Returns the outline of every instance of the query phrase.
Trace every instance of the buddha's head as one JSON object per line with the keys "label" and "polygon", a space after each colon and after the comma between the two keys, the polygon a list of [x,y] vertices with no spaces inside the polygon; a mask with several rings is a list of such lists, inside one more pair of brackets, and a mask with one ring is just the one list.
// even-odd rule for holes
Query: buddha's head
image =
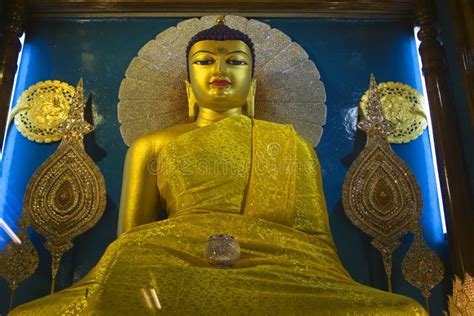
{"label": "buddha's head", "polygon": [[216,25],[200,32],[193,36],[188,45],[186,53],[187,58],[188,76],[189,81],[186,81],[186,86],[191,117],[195,117],[199,108],[207,108],[215,111],[222,112],[236,108],[243,108],[243,112],[252,117],[256,83],[253,77],[255,59],[255,55],[252,42],[248,36],[241,32],[224,25],[224,18],[218,18]]}

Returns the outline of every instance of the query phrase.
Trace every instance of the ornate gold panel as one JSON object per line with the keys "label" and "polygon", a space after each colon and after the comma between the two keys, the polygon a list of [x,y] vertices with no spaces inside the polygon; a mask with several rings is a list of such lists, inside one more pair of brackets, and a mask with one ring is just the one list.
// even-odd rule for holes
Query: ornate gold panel
{"label": "ornate gold panel", "polygon": [[428,301],[431,294],[431,290],[444,278],[444,266],[440,259],[427,245],[423,238],[422,230],[418,228],[415,234],[414,239],[410,248],[402,262],[402,272],[405,279],[414,286],[420,289],[422,294],[425,298],[427,307],[429,306]]}
{"label": "ornate gold panel", "polygon": [[392,150],[387,140],[387,135],[394,129],[393,124],[384,117],[382,110],[382,104],[377,92],[377,88],[374,77],[372,75],[368,98],[367,112],[364,118],[359,124],[359,128],[366,132],[368,139],[364,149],[350,167],[343,186],[343,204],[347,215],[354,224],[367,234],[374,238],[372,244],[382,255],[386,273],[390,283],[392,264],[392,253],[401,243],[397,240],[409,231],[416,228],[420,219],[422,202],[421,193],[415,178],[407,166]]}
{"label": "ornate gold panel", "polygon": [[52,263],[52,291],[54,291],[55,278],[59,267],[59,262],[63,253],[73,247],[72,239],[93,227],[101,217],[105,209],[106,201],[105,181],[99,169],[85,151],[83,145],[83,135],[93,130],[92,126],[85,122],[83,116],[83,94],[82,78],[77,87],[70,113],[67,119],[60,127],[62,134],[62,142],[56,151],[39,167],[30,180],[24,198],[24,209],[28,223],[46,239],[45,247],[51,252],[53,258]]}
{"label": "ornate gold panel", "polygon": [[[380,97],[384,116],[393,124],[394,128],[388,133],[387,138],[390,143],[404,143],[412,141],[422,134],[427,126],[427,117],[424,111],[423,99],[419,92],[407,85],[399,82],[385,82],[377,85],[378,93]],[[363,116],[367,111],[368,98],[369,90],[362,97],[359,106]]]}
{"label": "ornate gold panel", "polygon": [[10,115],[10,120],[14,119],[15,125],[22,135],[33,141],[47,143],[60,140],[62,136],[61,131],[59,127],[67,118],[75,91],[74,87],[71,86],[66,83],[55,80],[49,81],[39,82],[31,86],[23,92]]}
{"label": "ornate gold panel", "polygon": [[392,253],[400,245],[399,238],[411,231],[415,233],[415,237],[410,249],[403,261],[402,270],[404,277],[414,286],[419,288],[426,299],[427,308],[431,289],[443,279],[444,273],[444,267],[440,259],[426,244],[423,238],[420,222],[422,207],[422,198],[420,189],[416,179],[407,166],[392,150],[387,139],[394,127],[394,123],[386,119],[382,107],[382,102],[378,94],[376,82],[372,74],[367,99],[367,105],[366,112],[358,127],[367,133],[367,142],[364,149],[349,168],[343,187],[343,205],[347,215],[354,225],[373,238],[372,245],[381,253],[388,281],[388,287],[391,292]]}

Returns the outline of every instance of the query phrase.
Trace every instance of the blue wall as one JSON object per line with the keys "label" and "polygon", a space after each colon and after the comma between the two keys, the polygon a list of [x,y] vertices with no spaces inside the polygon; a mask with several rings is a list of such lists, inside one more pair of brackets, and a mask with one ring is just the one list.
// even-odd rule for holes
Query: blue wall
{"label": "blue wall", "polygon": [[[324,186],[332,229],[340,258],[355,280],[385,290],[386,282],[380,256],[370,244],[370,239],[349,222],[342,209],[341,196],[342,184],[349,165],[362,148],[365,140],[364,135],[355,132],[353,127],[356,118],[353,114],[360,98],[367,88],[370,73],[374,73],[378,81],[402,81],[421,91],[421,85],[412,26],[409,21],[329,19],[305,19],[274,18],[261,20],[288,34],[306,50],[319,69],[327,94],[328,120],[322,140],[317,150],[322,166]],[[120,136],[116,110],[118,90],[128,64],[145,43],[166,28],[177,24],[182,19],[172,18],[110,18],[106,19],[54,19],[33,21],[29,32],[19,75],[15,98],[31,85],[39,81],[53,79],[64,81],[73,85],[83,76],[86,96],[103,118],[103,123],[97,126],[95,134],[86,137],[86,149],[98,164],[106,180],[108,196],[107,210],[98,224],[90,231],[75,240],[75,247],[63,257],[57,288],[63,288],[80,279],[95,265],[107,246],[115,239],[123,164],[126,148]],[[28,141],[14,127],[10,127],[0,173],[0,214],[13,226],[21,211],[22,196],[30,177],[37,168],[56,148],[58,144],[39,144]],[[415,141],[407,144],[392,146],[414,172],[422,188],[424,201],[423,218],[426,239],[448,265],[449,259],[447,245],[442,233],[433,174],[433,166],[429,150],[428,130]],[[42,238],[32,233],[34,242],[40,252],[41,262],[38,271],[17,290],[16,305],[47,294],[49,287],[49,255],[44,251]],[[394,255],[393,291],[413,297],[422,302],[422,296],[402,278],[400,270],[401,261],[408,247],[409,235]],[[434,289],[431,302],[434,315],[440,315],[449,286],[449,280]],[[0,313],[6,309],[7,286],[0,283]],[[5,235],[0,235],[0,245],[8,240]]]}

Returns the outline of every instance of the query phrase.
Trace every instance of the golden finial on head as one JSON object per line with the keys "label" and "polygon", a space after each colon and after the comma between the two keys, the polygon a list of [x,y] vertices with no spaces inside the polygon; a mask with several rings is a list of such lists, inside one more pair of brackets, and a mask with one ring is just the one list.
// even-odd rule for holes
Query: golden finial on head
{"label": "golden finial on head", "polygon": [[216,18],[216,24],[225,24],[226,22],[225,18],[224,16],[220,16]]}

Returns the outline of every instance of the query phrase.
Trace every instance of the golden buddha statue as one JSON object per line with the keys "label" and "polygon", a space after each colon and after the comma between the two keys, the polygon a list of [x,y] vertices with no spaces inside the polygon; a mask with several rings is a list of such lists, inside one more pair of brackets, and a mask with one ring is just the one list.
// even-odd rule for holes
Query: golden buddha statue
{"label": "golden buddha statue", "polygon": [[[11,315],[101,314],[130,315],[164,314],[169,315],[218,315],[224,313],[235,315],[340,315],[426,315],[424,309],[414,300],[361,285],[353,281],[340,262],[331,236],[322,185],[319,163],[312,146],[295,132],[292,126],[253,119],[253,112],[256,83],[253,77],[255,59],[252,41],[244,34],[228,27],[220,20],[217,25],[198,33],[192,38],[187,50],[189,80],[186,84],[191,122],[180,124],[140,137],[130,146],[125,163],[118,232],[119,238],[110,245],[97,265],[86,277],[70,288],[16,308]],[[203,254],[208,237],[215,234],[229,234],[240,243],[241,257],[231,268],[217,268],[209,263]],[[167,219],[158,221],[159,209],[167,210]]]}

